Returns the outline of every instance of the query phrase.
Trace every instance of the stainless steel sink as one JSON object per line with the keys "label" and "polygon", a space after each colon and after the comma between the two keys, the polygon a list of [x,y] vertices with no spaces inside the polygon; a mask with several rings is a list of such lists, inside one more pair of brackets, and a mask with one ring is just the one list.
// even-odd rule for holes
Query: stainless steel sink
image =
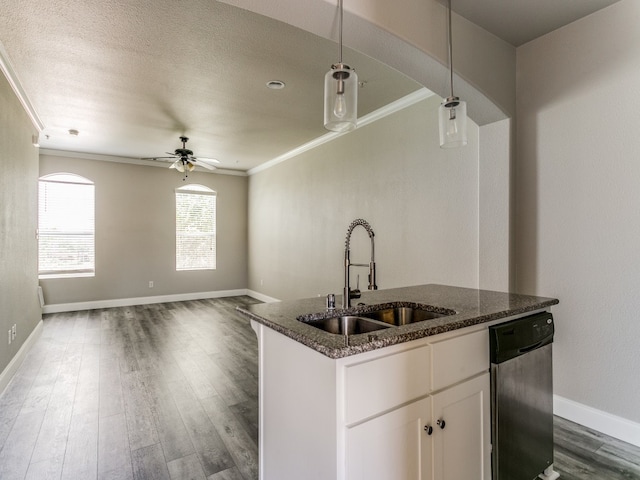
{"label": "stainless steel sink", "polygon": [[400,306],[402,307],[391,307],[359,314],[363,317],[369,318],[395,326],[400,326],[432,319],[444,317],[456,313],[452,310],[451,313],[440,313],[424,309]]}
{"label": "stainless steel sink", "polygon": [[329,333],[341,335],[351,335],[367,333],[392,327],[391,325],[368,318],[364,318],[360,316],[351,316],[347,315],[343,316],[307,321],[303,322],[325,331]]}
{"label": "stainless steel sink", "polygon": [[[349,311],[335,312],[327,311],[322,313],[303,315],[297,318],[297,320],[329,333],[346,336],[374,332],[396,326],[397,327],[456,314],[456,311],[427,305],[409,302],[392,302],[378,305],[360,305]],[[316,318],[321,315],[328,318]]]}

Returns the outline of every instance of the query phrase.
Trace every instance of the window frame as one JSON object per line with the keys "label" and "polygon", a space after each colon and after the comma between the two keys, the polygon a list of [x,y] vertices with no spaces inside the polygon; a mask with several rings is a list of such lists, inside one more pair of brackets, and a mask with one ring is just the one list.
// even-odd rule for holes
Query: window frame
{"label": "window frame", "polygon": [[[188,184],[176,188],[174,192],[175,206],[175,238],[176,242],[175,251],[175,266],[176,272],[217,270],[217,192],[206,186],[199,184]],[[178,195],[195,195],[203,197],[213,197],[212,223],[210,232],[201,232],[194,234],[186,235],[178,230],[179,226],[178,221]],[[211,237],[212,253],[211,264],[204,266],[193,266],[193,264],[186,266],[179,266],[180,255],[179,251],[181,244],[180,237]]]}
{"label": "window frame", "polygon": [[[95,241],[96,237],[95,192],[95,183],[88,178],[77,174],[65,172],[57,172],[39,177],[38,182],[38,228],[37,232],[38,248],[38,279],[95,277],[96,269]],[[42,213],[43,203],[47,200],[42,198],[43,194],[43,184],[64,184],[91,187],[91,211],[85,219],[86,224],[91,223],[90,228],[86,229],[74,228],[67,228],[57,231],[49,226],[49,229],[43,228]],[[90,266],[86,268],[62,268],[42,270],[43,257],[41,249],[43,238],[66,237],[88,236],[90,240],[89,259]],[[79,202],[74,202],[65,206],[71,208]]]}

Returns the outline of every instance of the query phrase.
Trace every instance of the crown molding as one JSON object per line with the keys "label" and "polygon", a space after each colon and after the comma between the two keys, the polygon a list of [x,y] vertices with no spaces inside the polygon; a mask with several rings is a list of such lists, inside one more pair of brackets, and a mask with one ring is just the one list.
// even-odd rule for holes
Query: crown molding
{"label": "crown molding", "polygon": [[[435,94],[426,88],[421,88],[358,119],[358,123],[357,128],[360,128],[406,108],[426,99]],[[264,163],[247,171],[249,176],[261,172],[287,160],[291,159],[305,152],[322,145],[350,132],[329,132],[286,153]]]}
{"label": "crown molding", "polygon": [[[40,148],[39,152],[41,156],[44,155],[60,157],[84,159],[85,160],[103,161],[128,164],[165,168],[169,167],[167,162],[148,160],[144,160],[137,158],[124,157],[107,155],[86,153],[80,152]],[[196,166],[196,171],[206,173],[236,176],[247,176],[247,172],[238,170],[216,168],[215,170],[209,170]]]}
{"label": "crown molding", "polygon": [[37,131],[42,132],[45,127],[23,88],[10,60],[8,54],[0,40],[0,69],[4,74],[6,78],[19,100]]}

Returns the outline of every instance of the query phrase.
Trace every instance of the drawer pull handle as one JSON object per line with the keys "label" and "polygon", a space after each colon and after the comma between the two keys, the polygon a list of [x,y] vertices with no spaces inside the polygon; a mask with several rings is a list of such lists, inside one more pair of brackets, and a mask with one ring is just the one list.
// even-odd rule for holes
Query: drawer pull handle
{"label": "drawer pull handle", "polygon": [[426,430],[427,435],[432,435],[433,431],[433,427],[429,425],[426,425],[424,428],[425,432]]}
{"label": "drawer pull handle", "polygon": [[438,420],[437,421],[437,425],[442,429],[444,429],[446,424],[444,419],[440,419]]}

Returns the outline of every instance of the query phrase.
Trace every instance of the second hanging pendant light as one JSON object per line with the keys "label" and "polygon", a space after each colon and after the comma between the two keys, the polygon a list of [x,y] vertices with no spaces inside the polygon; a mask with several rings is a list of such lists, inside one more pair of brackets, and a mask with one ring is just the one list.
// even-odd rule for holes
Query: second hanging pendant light
{"label": "second hanging pendant light", "polygon": [[355,129],[357,125],[357,106],[358,80],[356,72],[343,62],[343,43],[342,39],[343,33],[343,0],[338,0],[339,10],[339,62],[331,66],[331,70],[325,75],[324,90],[324,124],[325,128],[332,131],[343,132]]}

